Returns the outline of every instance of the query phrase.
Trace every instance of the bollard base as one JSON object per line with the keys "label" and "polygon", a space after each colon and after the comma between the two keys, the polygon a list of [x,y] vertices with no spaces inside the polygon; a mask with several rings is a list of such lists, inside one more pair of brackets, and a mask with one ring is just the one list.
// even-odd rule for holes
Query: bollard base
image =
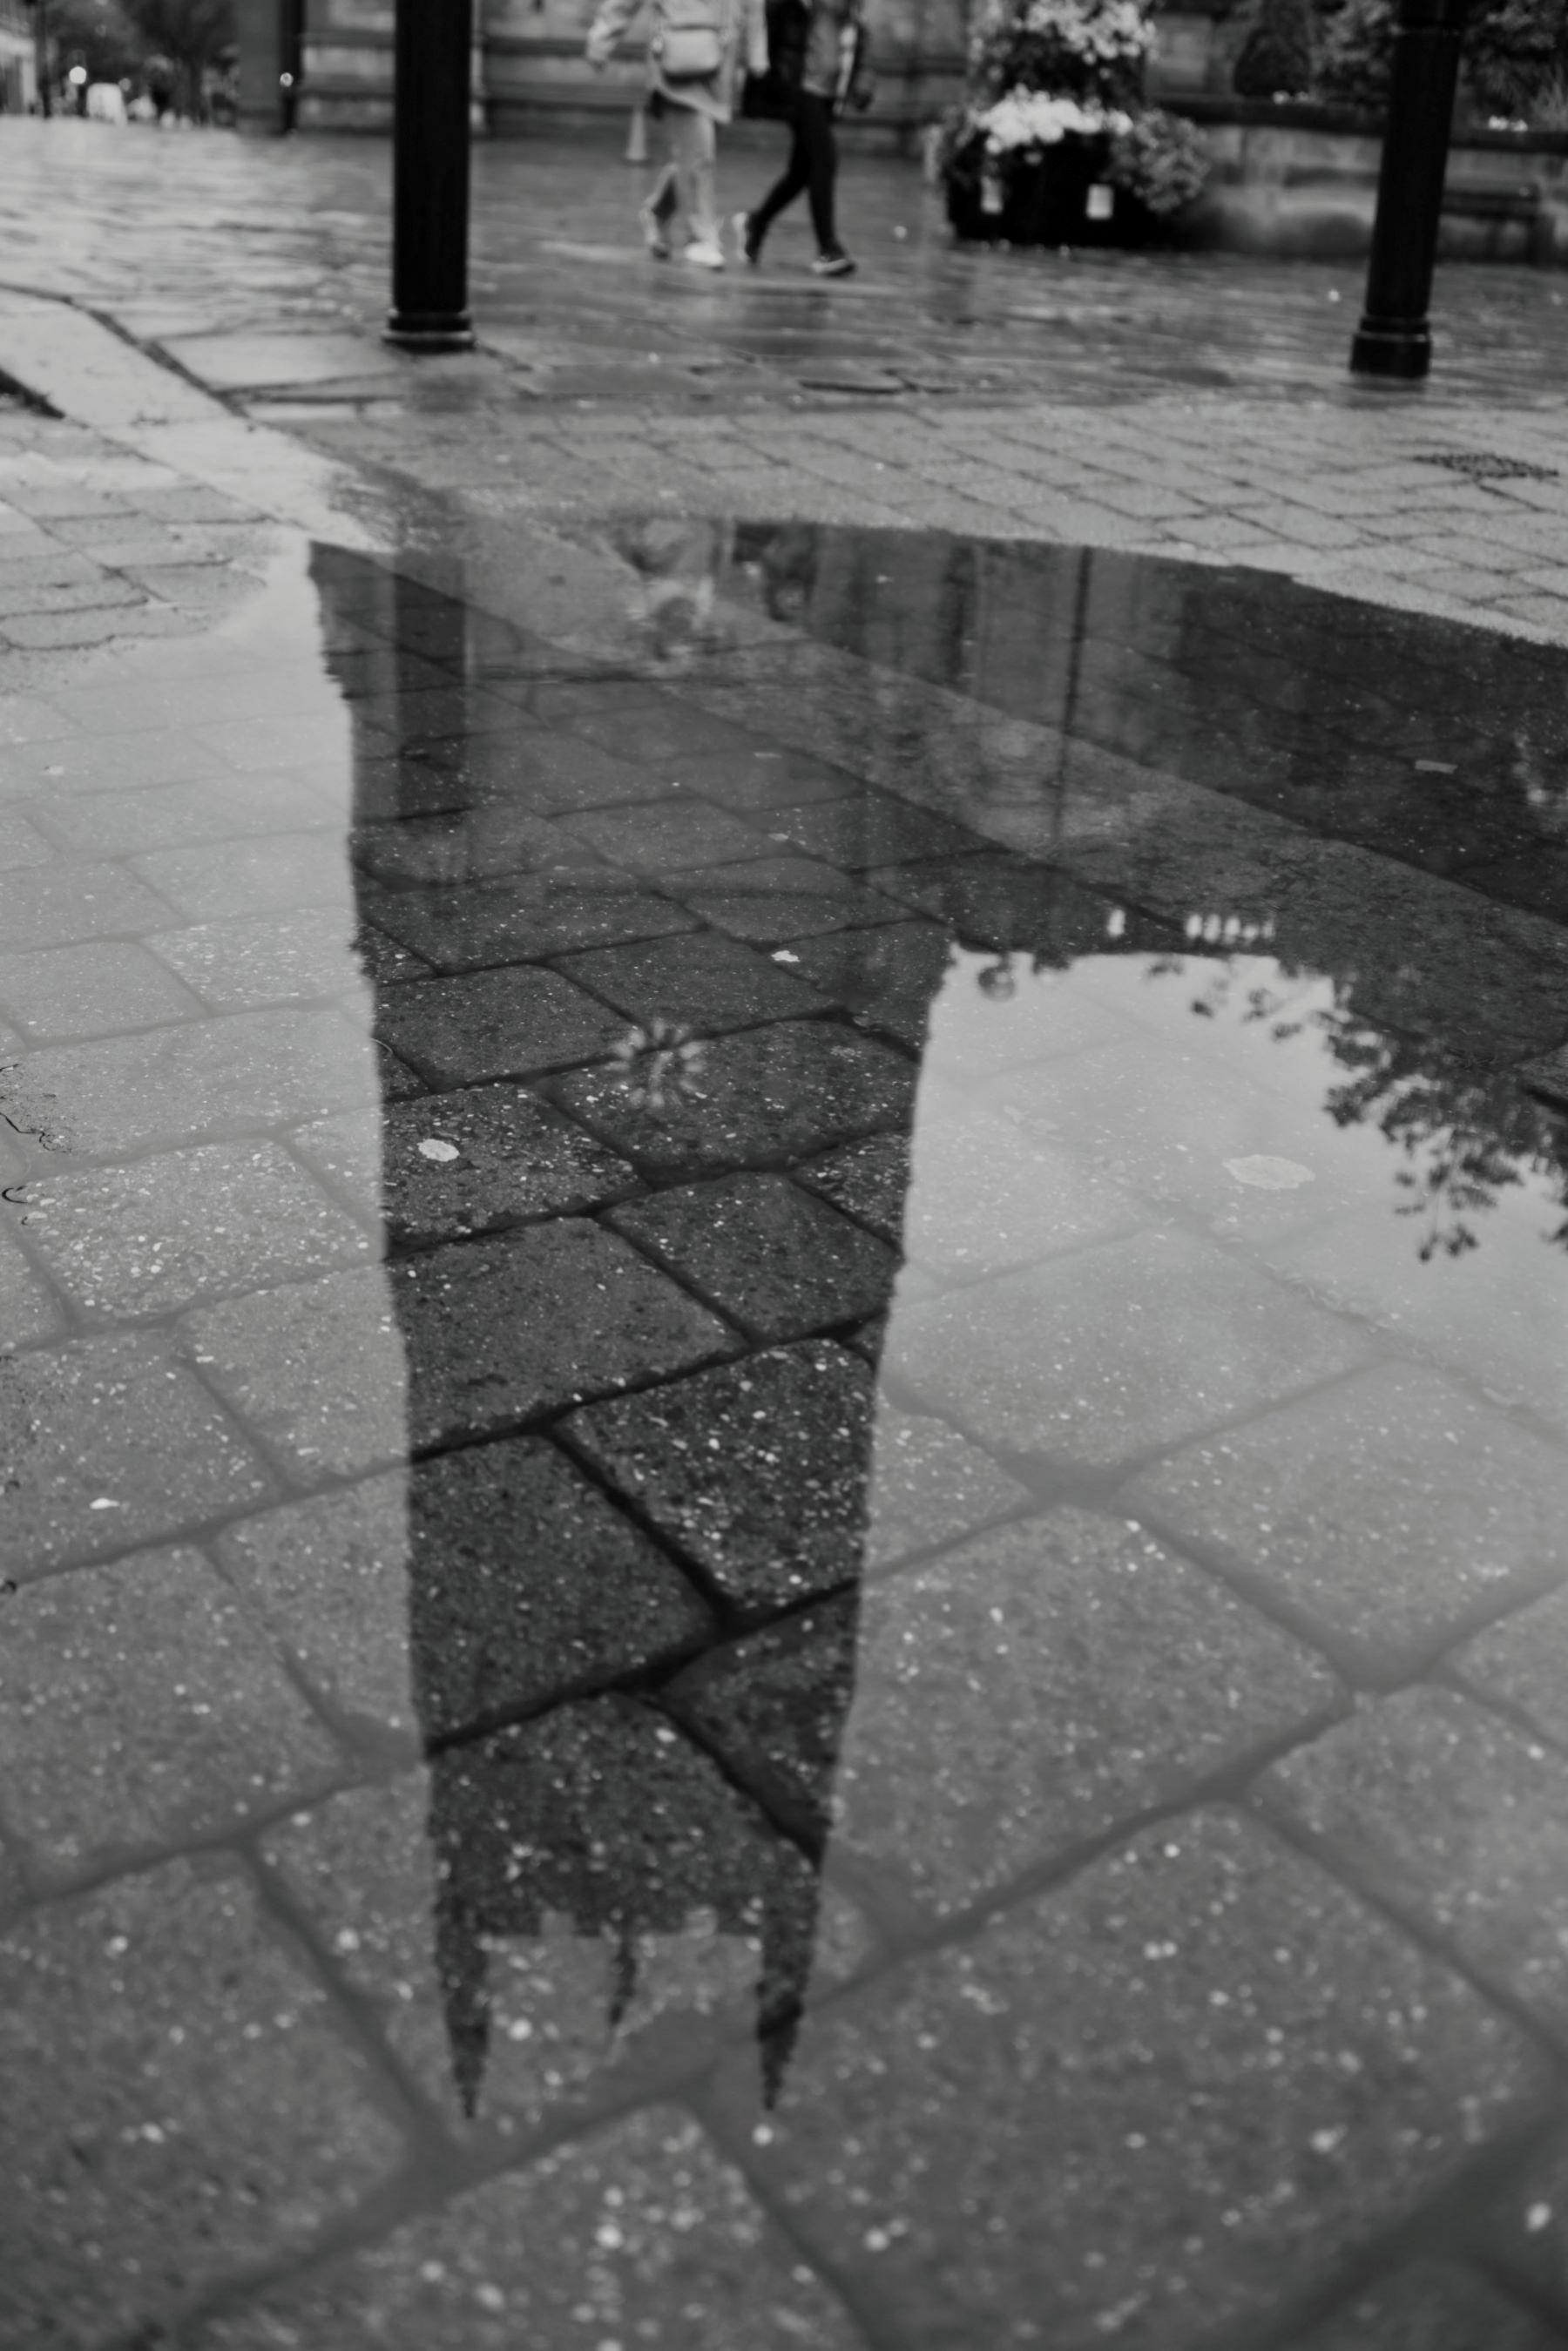
{"label": "bollard base", "polygon": [[1364,318],[1353,339],[1350,364],[1353,372],[1386,381],[1410,382],[1424,380],[1429,372],[1432,351],[1430,330],[1424,322],[1418,326],[1385,326]]}
{"label": "bollard base", "polygon": [[382,335],[383,341],[412,352],[438,353],[473,350],[476,339],[468,312],[394,311],[390,312]]}

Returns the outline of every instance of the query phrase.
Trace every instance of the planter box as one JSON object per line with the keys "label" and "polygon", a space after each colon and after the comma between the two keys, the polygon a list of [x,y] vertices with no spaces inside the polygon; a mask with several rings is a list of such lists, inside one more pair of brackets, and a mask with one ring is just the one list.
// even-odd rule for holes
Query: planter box
{"label": "planter box", "polygon": [[1140,203],[1105,180],[1110,143],[1103,139],[1069,135],[1035,159],[1002,165],[991,183],[1001,193],[1000,208],[987,204],[987,183],[977,146],[960,152],[945,176],[945,193],[948,221],[961,239],[1025,246],[1129,246],[1149,244],[1158,233],[1158,225]]}

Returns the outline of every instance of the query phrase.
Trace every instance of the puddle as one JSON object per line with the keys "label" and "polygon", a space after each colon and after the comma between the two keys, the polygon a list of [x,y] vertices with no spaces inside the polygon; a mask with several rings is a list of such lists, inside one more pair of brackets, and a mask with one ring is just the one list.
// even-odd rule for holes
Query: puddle
{"label": "puddle", "polygon": [[[261,2346],[940,2346],[1340,2342],[1305,2330],[1363,2289],[1422,2343],[1458,2309],[1500,2340],[1551,2251],[1551,2176],[1531,2138],[1568,2014],[1565,1198],[1568,962],[1551,922],[1564,778],[1561,657],[1231,572],[921,536],[662,520],[549,548],[475,547],[466,599],[367,558],[278,536],[267,576],[202,639],[105,657],[0,707],[3,1421],[0,1868],[11,2236],[0,2300],[21,2340]],[[1493,2282],[1459,2266],[1449,2216],[1464,2201]]]}

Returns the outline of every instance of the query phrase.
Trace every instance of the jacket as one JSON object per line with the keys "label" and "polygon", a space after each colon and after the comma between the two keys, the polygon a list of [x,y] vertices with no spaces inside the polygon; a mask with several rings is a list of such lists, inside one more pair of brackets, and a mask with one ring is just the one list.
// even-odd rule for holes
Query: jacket
{"label": "jacket", "polygon": [[[705,80],[667,80],[658,61],[658,40],[665,21],[664,0],[649,0],[648,89],[669,103],[694,109],[724,122],[732,118],[739,73],[761,74],[767,67],[767,42],[763,0],[713,0],[713,19],[719,37],[721,60],[717,72]],[[644,0],[601,0],[587,38],[586,53],[591,64],[602,65],[612,56]],[[681,20],[690,22],[689,0]]]}
{"label": "jacket", "polygon": [[811,0],[801,81],[803,88],[841,108],[847,103],[862,104],[869,96],[867,44],[864,30],[862,0]]}

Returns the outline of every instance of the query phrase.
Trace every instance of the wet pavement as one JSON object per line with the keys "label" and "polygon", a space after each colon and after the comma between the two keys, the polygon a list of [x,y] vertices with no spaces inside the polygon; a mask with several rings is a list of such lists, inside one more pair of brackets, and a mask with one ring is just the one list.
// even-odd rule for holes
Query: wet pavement
{"label": "wet pavement", "polygon": [[[622,124],[491,143],[476,152],[473,288],[480,351],[417,362],[381,344],[387,286],[387,149],[374,139],[240,141],[217,133],[171,137],[9,118],[0,123],[0,366],[78,417],[84,391],[145,352],[138,382],[86,412],[105,426],[198,392],[353,467],[495,522],[649,513],[917,528],[1247,564],[1369,600],[1568,643],[1567,296],[1561,271],[1448,265],[1437,273],[1434,377],[1417,392],[1353,387],[1344,370],[1362,266],[1218,256],[978,252],[956,246],[915,162],[857,153],[845,163],[841,213],[862,273],[831,287],[810,277],[804,224],[786,218],[759,272],[703,273],[650,265],[634,222],[641,176],[622,161]],[[727,134],[720,166],[724,209],[747,203],[778,165],[778,129],[749,125]],[[230,487],[268,507],[267,467],[255,464]],[[113,325],[108,354],[83,352],[94,318]]]}
{"label": "wet pavement", "polygon": [[1568,2339],[1567,1879],[1565,653],[1216,563],[840,522],[404,507],[402,536],[286,524],[116,444],[14,406],[0,415],[9,565],[0,652],[0,2338],[96,2351],[936,2351],[1122,2344],[1145,2351],[1533,2351]]}

